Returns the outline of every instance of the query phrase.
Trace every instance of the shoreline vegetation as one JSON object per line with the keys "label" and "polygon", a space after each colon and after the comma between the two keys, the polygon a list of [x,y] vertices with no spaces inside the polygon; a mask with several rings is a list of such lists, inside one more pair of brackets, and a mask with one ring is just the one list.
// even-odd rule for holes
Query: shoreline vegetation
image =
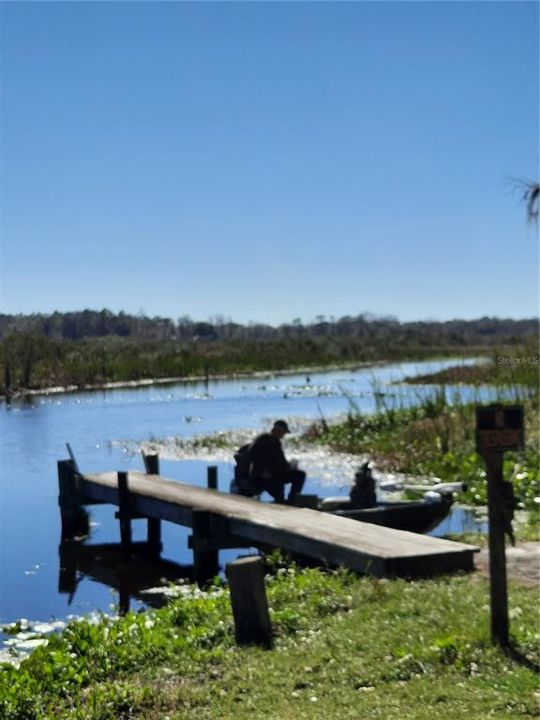
{"label": "shoreline vegetation", "polygon": [[463,321],[402,323],[391,317],[379,318],[367,315],[328,320],[320,315],[316,322],[305,325],[298,319],[277,328],[260,324],[240,325],[219,316],[208,322],[195,322],[184,316],[176,322],[163,318],[151,318],[85,310],[81,312],[23,316],[0,315],[0,395],[8,398],[54,389],[99,389],[133,383],[170,382],[176,379],[216,379],[260,372],[274,373],[316,368],[348,367],[381,362],[419,361],[444,357],[492,355],[498,347],[502,357],[521,347],[532,355],[538,347],[539,327],[538,319],[510,320],[491,318]]}
{"label": "shoreline vegetation", "polygon": [[[304,439],[337,451],[370,458],[381,471],[415,476],[432,475],[444,482],[465,482],[468,488],[458,496],[464,503],[475,506],[485,506],[487,502],[484,460],[476,453],[475,430],[475,409],[480,400],[464,403],[443,383],[449,380],[468,384],[474,378],[473,386],[488,385],[497,392],[494,402],[523,404],[525,420],[525,446],[523,450],[504,453],[503,475],[512,482],[516,509],[528,511],[534,535],[538,536],[540,501],[540,432],[538,355],[518,352],[503,356],[509,360],[504,363],[497,363],[498,355],[489,362],[473,366],[455,366],[424,377],[405,378],[404,382],[431,385],[431,392],[418,396],[415,404],[405,403],[400,395],[388,396],[374,387],[376,409],[373,414],[363,414],[353,398],[348,398],[349,410],[345,419],[329,423],[323,418],[315,422],[304,434]],[[511,359],[532,358],[531,362],[515,363]]]}
{"label": "shoreline vegetation", "polygon": [[[93,384],[60,386],[37,388],[21,388],[10,395],[10,400],[36,396],[43,396],[68,393],[85,392],[135,388],[162,385],[199,383],[203,382],[245,379],[263,379],[298,374],[310,375],[315,373],[345,370],[355,370],[364,368],[380,366],[391,363],[390,359],[381,361],[353,362],[332,365],[302,366],[278,370],[239,371],[229,373],[213,374],[209,376],[201,375],[155,378],[143,378],[136,380],[123,380]],[[0,402],[8,399],[5,394],[0,394]]]}

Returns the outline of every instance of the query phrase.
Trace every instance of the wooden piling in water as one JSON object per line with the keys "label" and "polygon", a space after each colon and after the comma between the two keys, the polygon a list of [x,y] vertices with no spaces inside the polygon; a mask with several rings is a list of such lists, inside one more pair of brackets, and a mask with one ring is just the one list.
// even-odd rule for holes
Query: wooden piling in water
{"label": "wooden piling in water", "polygon": [[89,525],[88,515],[84,509],[81,499],[79,489],[79,480],[72,461],[70,460],[62,460],[57,463],[58,470],[59,492],[58,500],[61,513],[61,536],[62,540],[68,540],[80,536],[88,535]]}
{"label": "wooden piling in water", "polygon": [[[147,539],[149,555],[156,558],[160,556],[162,550],[161,531],[161,519],[150,517],[147,520]],[[159,456],[156,454],[143,455],[144,463],[147,474],[154,475],[159,475]]]}
{"label": "wooden piling in water", "polygon": [[117,476],[118,480],[118,494],[119,510],[118,514],[120,527],[120,532],[122,549],[124,554],[129,557],[131,553],[132,537],[130,498],[128,483],[128,472],[118,472]]}
{"label": "wooden piling in water", "polygon": [[235,625],[235,632],[236,642],[240,645],[257,644],[270,649],[273,645],[272,631],[264,582],[264,563],[262,558],[254,556],[240,559],[226,565],[226,574],[230,587],[231,601]]}
{"label": "wooden piling in water", "polygon": [[219,551],[217,546],[213,541],[214,531],[212,519],[212,514],[206,511],[194,509],[192,513],[192,529],[193,533],[192,540],[195,579],[199,582],[204,583],[211,579],[218,573],[219,567]]}

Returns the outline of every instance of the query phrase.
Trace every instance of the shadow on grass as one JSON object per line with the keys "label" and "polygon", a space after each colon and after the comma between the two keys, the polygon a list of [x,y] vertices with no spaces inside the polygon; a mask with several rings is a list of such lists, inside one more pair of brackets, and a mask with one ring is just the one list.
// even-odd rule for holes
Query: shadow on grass
{"label": "shadow on grass", "polygon": [[510,646],[504,650],[510,658],[515,662],[531,670],[537,674],[540,674],[540,665],[535,662],[522,653],[516,646]]}

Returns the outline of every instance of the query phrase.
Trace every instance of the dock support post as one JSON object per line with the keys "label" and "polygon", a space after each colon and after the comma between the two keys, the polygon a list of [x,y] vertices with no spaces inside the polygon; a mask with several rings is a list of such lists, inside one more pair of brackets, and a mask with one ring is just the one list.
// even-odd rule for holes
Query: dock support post
{"label": "dock support post", "polygon": [[[155,558],[159,557],[162,551],[161,530],[161,520],[158,518],[147,518],[147,537],[148,551],[151,556]],[[143,455],[144,464],[147,474],[154,475],[159,475],[159,454]]]}
{"label": "dock support post", "polygon": [[122,616],[126,615],[130,609],[130,595],[128,590],[121,584],[119,591],[118,607],[119,613]]}
{"label": "dock support post", "polygon": [[118,472],[118,487],[119,517],[120,531],[122,550],[125,556],[129,557],[131,553],[132,537],[129,490],[128,483],[128,472]]}
{"label": "dock support post", "polygon": [[79,479],[71,460],[62,460],[57,463],[58,470],[59,490],[59,496],[58,500],[61,514],[61,536],[62,540],[68,540],[87,535],[89,531],[89,520],[88,515],[83,506],[80,495],[79,484]]}
{"label": "dock support post", "polygon": [[204,583],[211,579],[218,573],[219,567],[219,551],[213,547],[205,547],[205,540],[209,540],[214,533],[213,529],[212,514],[206,511],[198,510],[193,510],[192,515],[193,547],[194,568],[195,578],[197,582]]}
{"label": "dock support post", "polygon": [[207,486],[209,489],[218,490],[218,470],[217,466],[207,466]]}
{"label": "dock support post", "polygon": [[229,582],[232,608],[234,617],[236,642],[240,645],[257,644],[269,649],[273,647],[272,631],[264,582],[264,561],[259,557],[254,556],[240,559],[226,565],[226,575]]}

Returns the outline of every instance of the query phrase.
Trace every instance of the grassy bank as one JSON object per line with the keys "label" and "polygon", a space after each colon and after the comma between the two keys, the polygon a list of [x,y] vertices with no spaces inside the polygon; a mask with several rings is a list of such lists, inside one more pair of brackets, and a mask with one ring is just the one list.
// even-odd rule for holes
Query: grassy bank
{"label": "grassy bank", "polygon": [[275,635],[275,648],[271,651],[235,647],[228,590],[218,587],[205,594],[186,585],[182,596],[164,609],[112,619],[73,622],[61,636],[51,638],[17,669],[5,666],[0,673],[0,715],[7,720],[61,720],[69,718],[101,720],[207,718],[379,718],[401,717],[413,719],[537,717],[536,673],[525,662],[538,662],[536,590],[512,585],[510,590],[511,626],[513,642],[521,663],[491,646],[489,636],[488,591],[486,581],[478,575],[446,577],[413,582],[360,578],[348,573],[280,567],[275,559],[266,583]]}

